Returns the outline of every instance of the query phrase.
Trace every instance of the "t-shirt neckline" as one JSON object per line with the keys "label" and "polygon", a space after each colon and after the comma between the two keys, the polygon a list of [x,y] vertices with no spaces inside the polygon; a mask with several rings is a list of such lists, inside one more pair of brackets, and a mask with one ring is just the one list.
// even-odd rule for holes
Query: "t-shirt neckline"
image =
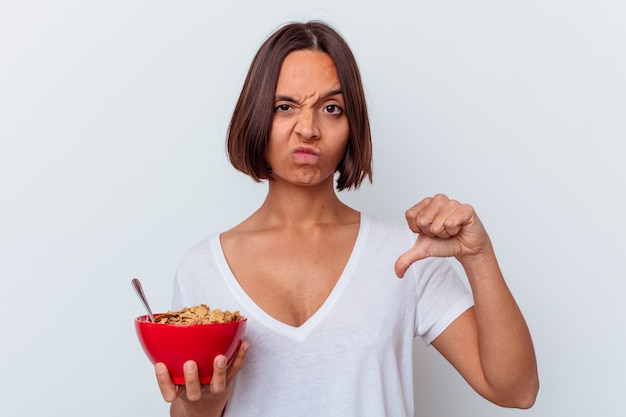
{"label": "t-shirt neckline", "polygon": [[269,329],[292,339],[302,341],[327,317],[353,277],[355,269],[363,252],[363,246],[366,242],[371,223],[371,218],[361,212],[359,230],[350,256],[338,280],[328,296],[317,311],[305,322],[299,326],[293,326],[280,321],[268,314],[254,302],[240,285],[229,266],[222,248],[219,233],[213,236],[213,245],[215,258],[227,285],[239,300],[243,308],[258,321]]}

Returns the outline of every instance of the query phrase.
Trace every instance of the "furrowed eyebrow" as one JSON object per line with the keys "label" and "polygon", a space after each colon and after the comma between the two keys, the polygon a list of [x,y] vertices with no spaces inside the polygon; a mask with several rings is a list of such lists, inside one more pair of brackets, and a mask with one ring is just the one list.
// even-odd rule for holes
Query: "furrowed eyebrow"
{"label": "furrowed eyebrow", "polygon": [[[275,101],[285,101],[289,102],[298,103],[298,100],[289,96],[285,95],[276,95],[275,97]],[[343,91],[340,89],[335,89],[337,90],[332,90],[325,94],[321,97],[323,99],[334,96],[339,94],[343,94]]]}
{"label": "furrowed eyebrow", "polygon": [[279,95],[275,96],[275,102],[281,101],[294,102],[298,102],[295,99],[288,96],[283,95]]}
{"label": "furrowed eyebrow", "polygon": [[324,95],[323,98],[327,98],[332,96],[342,94],[343,96],[343,91],[340,89],[335,89],[337,90],[333,90]]}

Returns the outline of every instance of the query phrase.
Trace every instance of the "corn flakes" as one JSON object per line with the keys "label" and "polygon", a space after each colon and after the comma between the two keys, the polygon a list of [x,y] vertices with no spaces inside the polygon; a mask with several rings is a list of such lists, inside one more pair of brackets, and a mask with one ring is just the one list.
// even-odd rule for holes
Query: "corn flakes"
{"label": "corn flakes", "polygon": [[231,312],[227,310],[223,311],[219,308],[211,309],[205,304],[199,304],[201,305],[190,307],[186,307],[181,310],[168,312],[156,317],[155,322],[163,324],[207,324],[224,323],[238,321],[242,318],[239,311]]}

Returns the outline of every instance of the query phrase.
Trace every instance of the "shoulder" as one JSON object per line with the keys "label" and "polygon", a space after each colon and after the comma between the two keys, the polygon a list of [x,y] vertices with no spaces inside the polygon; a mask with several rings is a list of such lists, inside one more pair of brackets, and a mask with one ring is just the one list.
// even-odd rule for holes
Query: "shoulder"
{"label": "shoulder", "polygon": [[194,269],[198,266],[208,262],[214,253],[217,245],[219,244],[219,233],[213,233],[192,245],[185,253],[179,265],[178,270],[185,270],[190,268]]}
{"label": "shoulder", "polygon": [[404,246],[411,245],[415,242],[417,235],[409,229],[406,223],[400,221],[371,215],[366,213],[362,213],[362,222],[364,227],[368,229],[368,234],[371,239],[386,242],[395,241]]}

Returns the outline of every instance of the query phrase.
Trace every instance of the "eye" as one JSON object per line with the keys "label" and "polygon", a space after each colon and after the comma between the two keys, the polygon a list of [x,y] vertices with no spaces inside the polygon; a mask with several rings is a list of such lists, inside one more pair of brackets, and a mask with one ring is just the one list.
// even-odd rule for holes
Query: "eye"
{"label": "eye", "polygon": [[343,110],[338,105],[334,104],[331,104],[324,107],[324,112],[334,115],[338,115],[342,114]]}
{"label": "eye", "polygon": [[281,104],[275,107],[275,112],[286,112],[290,110],[291,110],[291,106],[288,104]]}

